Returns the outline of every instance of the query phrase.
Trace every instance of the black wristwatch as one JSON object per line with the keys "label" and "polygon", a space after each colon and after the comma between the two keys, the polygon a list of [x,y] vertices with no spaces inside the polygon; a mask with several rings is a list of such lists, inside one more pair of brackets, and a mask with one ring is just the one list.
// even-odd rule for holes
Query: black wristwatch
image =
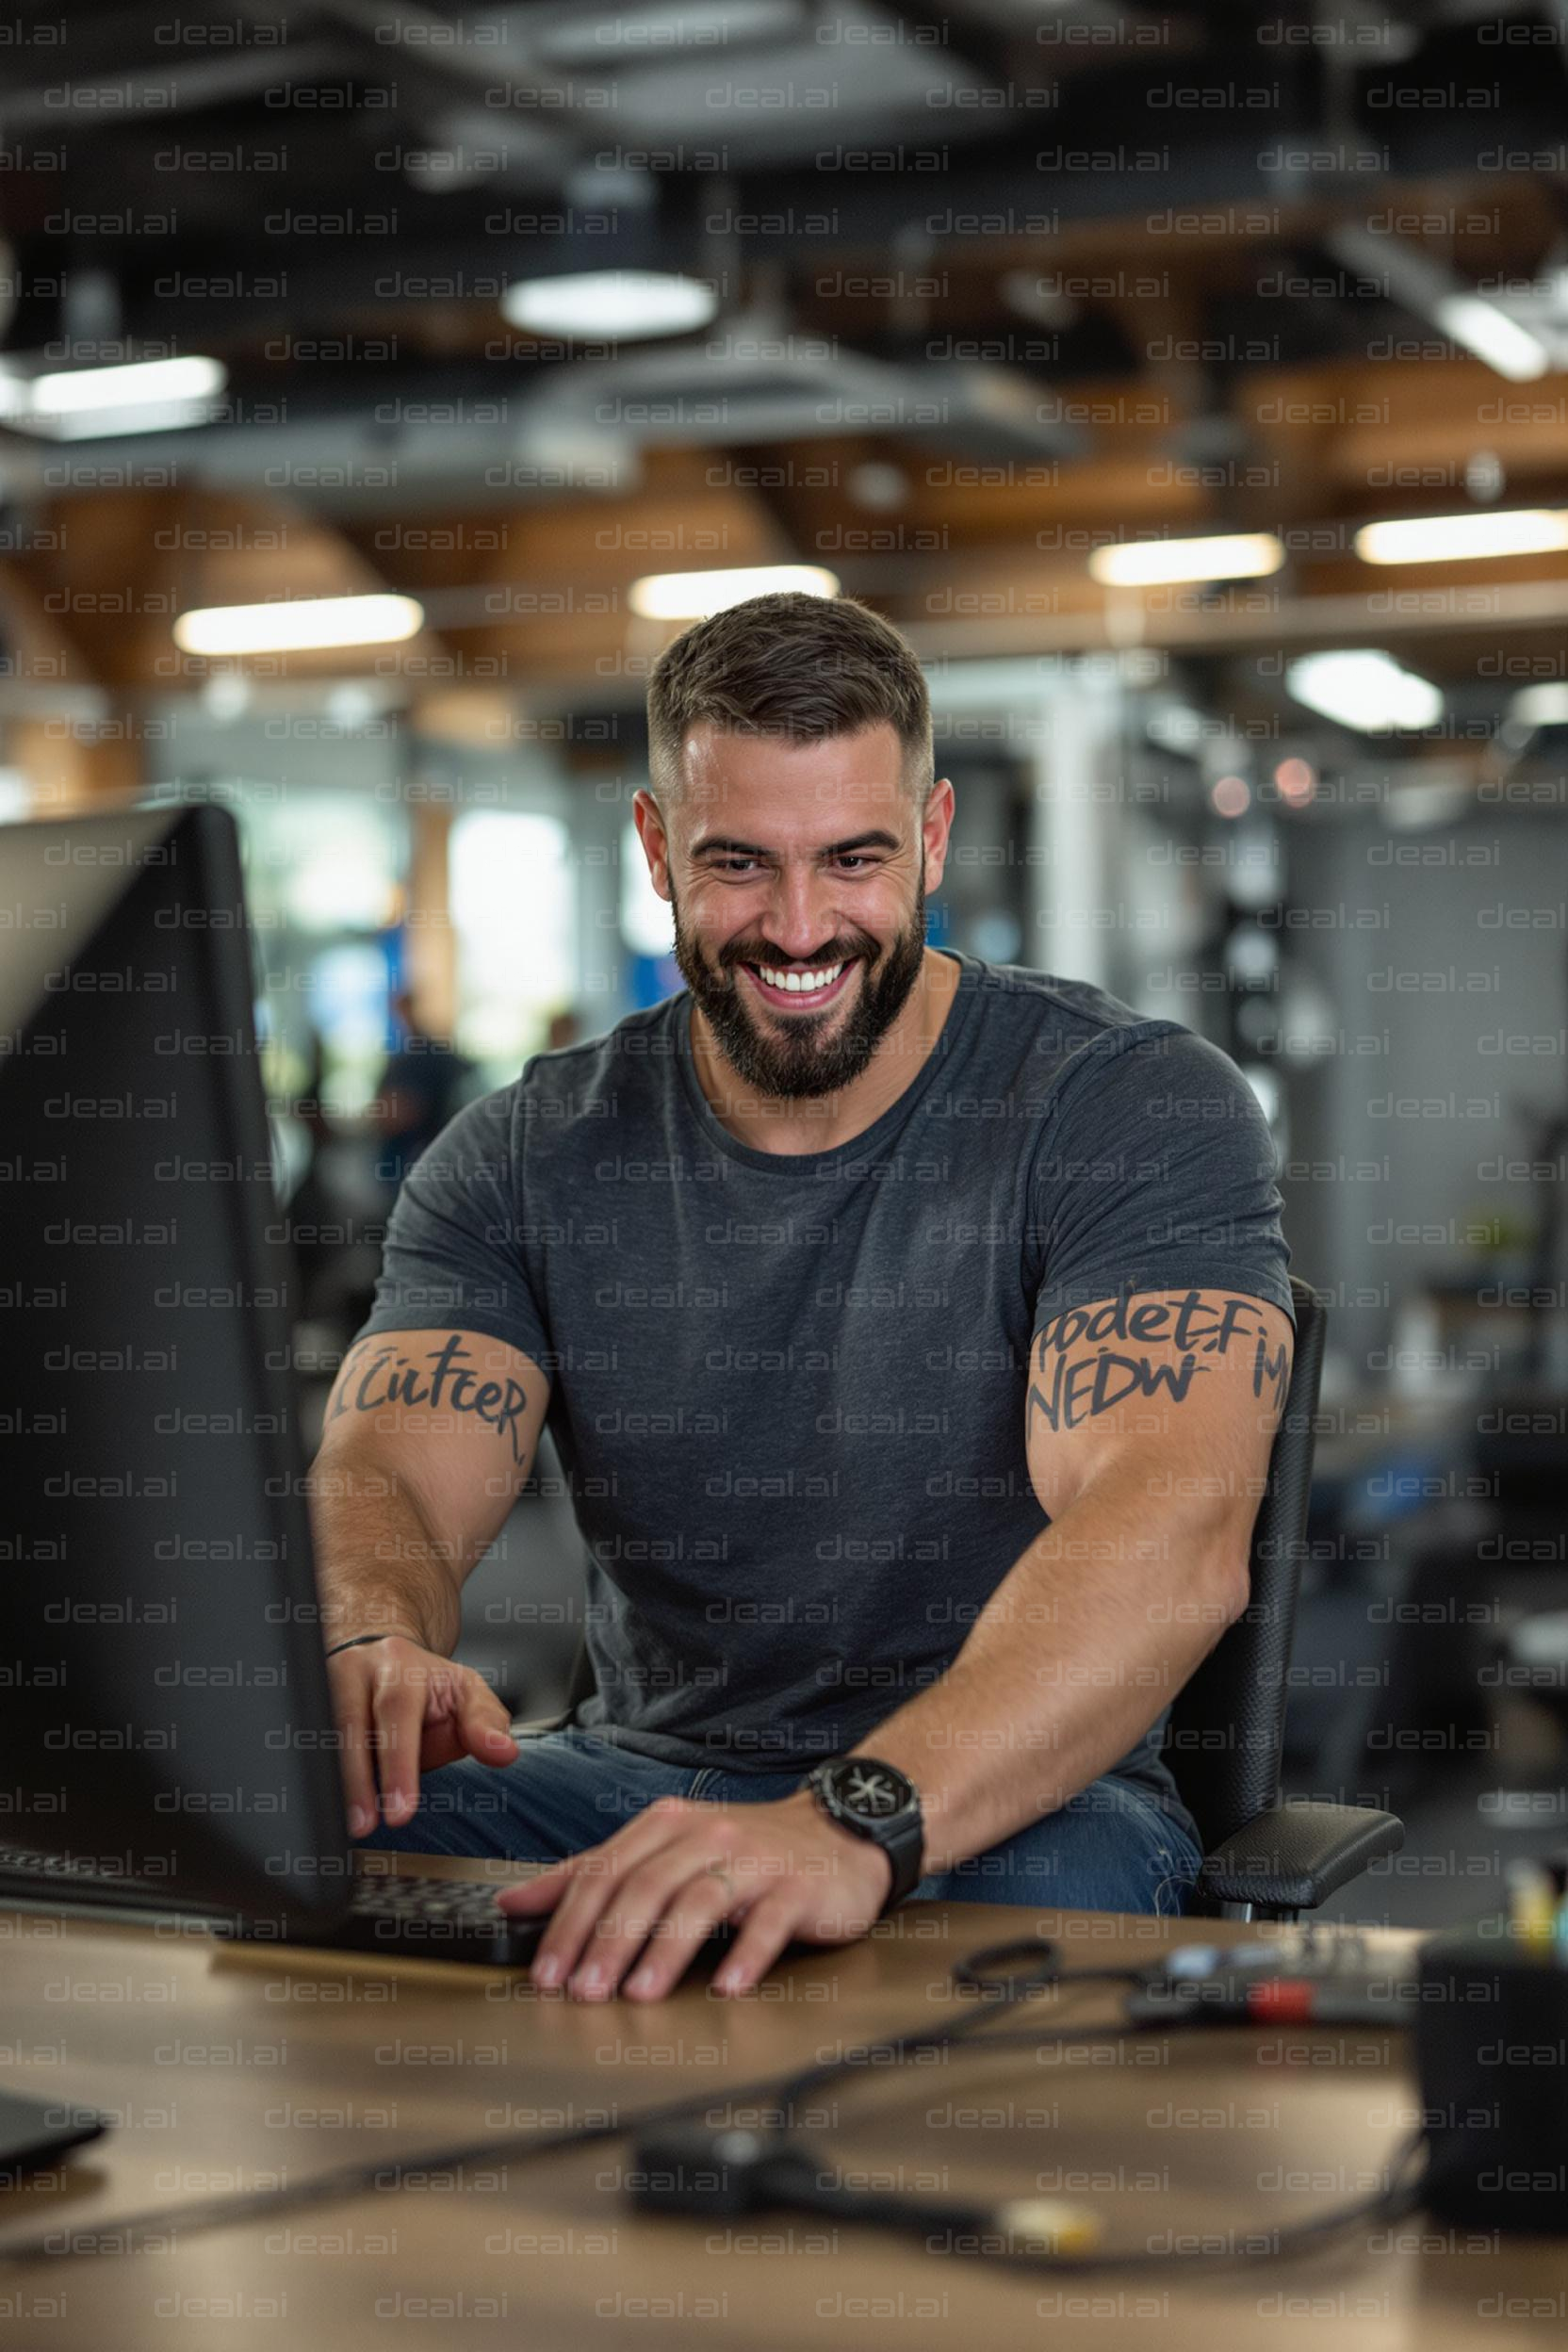
{"label": "black wristwatch", "polygon": [[898,1769],[873,1757],[855,1756],[827,1761],[811,1772],[806,1781],[822,1810],[840,1826],[882,1847],[892,1864],[892,1882],[879,1916],[884,1916],[911,1892],[923,1875],[923,1824],[919,1794],[912,1782]]}

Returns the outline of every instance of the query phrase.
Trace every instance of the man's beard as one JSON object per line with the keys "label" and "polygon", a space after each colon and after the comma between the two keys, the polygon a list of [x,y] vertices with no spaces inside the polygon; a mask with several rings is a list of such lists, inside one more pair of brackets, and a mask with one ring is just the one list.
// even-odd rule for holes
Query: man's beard
{"label": "man's beard", "polygon": [[[849,939],[818,959],[813,970],[858,957],[864,969],[847,979],[853,1001],[841,1021],[837,1004],[822,1012],[784,1014],[772,1021],[759,1001],[755,1013],[739,965],[768,960],[764,954],[726,950],[716,972],[706,963],[682,925],[678,902],[671,884],[676,961],[694,1002],[708,1020],[720,1050],[743,1084],[760,1095],[790,1100],[814,1099],[840,1092],[859,1077],[906,1003],[920,976],[925,951],[925,895],[922,873],[911,922],[882,952],[879,963],[872,947]],[[838,1023],[836,1034],[818,1042],[827,1023]]]}

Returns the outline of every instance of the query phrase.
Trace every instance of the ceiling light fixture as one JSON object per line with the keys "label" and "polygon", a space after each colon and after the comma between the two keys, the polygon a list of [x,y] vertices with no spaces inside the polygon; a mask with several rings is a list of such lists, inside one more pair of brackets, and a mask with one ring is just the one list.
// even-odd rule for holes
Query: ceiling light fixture
{"label": "ceiling light fixture", "polygon": [[1103,586],[1132,587],[1260,577],[1276,572],[1284,563],[1284,546],[1273,533],[1250,533],[1224,536],[1137,542],[1105,547],[1094,550],[1087,563],[1090,575]]}
{"label": "ceiling light fixture", "polygon": [[1355,534],[1355,551],[1363,561],[1376,565],[1485,560],[1568,549],[1568,511],[1519,510],[1506,512],[1401,519],[1367,525]]}
{"label": "ceiling light fixture", "polygon": [[8,364],[0,364],[0,421],[16,429],[64,439],[166,430],[212,421],[228,376],[221,363],[205,357],[190,356],[27,375]]}
{"label": "ceiling light fixture", "polygon": [[709,324],[718,311],[718,297],[710,286],[678,274],[636,270],[605,270],[516,282],[501,297],[501,312],[510,324],[534,333],[601,341],[635,340],[679,334]]}
{"label": "ceiling light fixture", "polygon": [[1294,698],[1327,718],[1364,732],[1380,733],[1426,727],[1435,723],[1443,710],[1443,694],[1429,681],[1400,667],[1387,653],[1378,650],[1348,650],[1309,655],[1288,666],[1285,676],[1286,689]]}
{"label": "ceiling light fixture", "polygon": [[1520,726],[1529,728],[1568,725],[1568,681],[1551,680],[1524,688],[1514,694],[1510,705],[1510,719]]}
{"label": "ceiling light fixture", "polygon": [[650,575],[635,580],[629,592],[630,608],[642,617],[660,620],[702,618],[764,594],[792,592],[825,597],[837,596],[840,583],[835,574],[817,566],[781,565],[717,571]]}
{"label": "ceiling light fixture", "polygon": [[1509,381],[1532,381],[1549,371],[1552,355],[1535,335],[1491,302],[1478,295],[1457,293],[1443,297],[1434,304],[1433,318],[1442,331]]}
{"label": "ceiling light fixture", "polygon": [[1425,319],[1510,381],[1531,381],[1547,372],[1552,363],[1546,344],[1497,302],[1467,286],[1448,268],[1411,240],[1347,221],[1331,229],[1324,241],[1336,259],[1357,271],[1414,317]]}
{"label": "ceiling light fixture", "polygon": [[414,636],[423,625],[423,609],[414,598],[392,595],[368,595],[196,609],[181,614],[172,627],[175,642],[188,655],[228,656],[344,647],[400,642]]}

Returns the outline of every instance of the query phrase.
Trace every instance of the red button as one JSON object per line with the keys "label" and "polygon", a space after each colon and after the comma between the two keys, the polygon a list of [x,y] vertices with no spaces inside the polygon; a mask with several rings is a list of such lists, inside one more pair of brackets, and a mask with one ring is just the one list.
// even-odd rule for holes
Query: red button
{"label": "red button", "polygon": [[1314,2012],[1315,1987],[1310,1982],[1299,1980],[1276,1980],[1250,1987],[1248,1999],[1248,2009],[1250,2016],[1277,2022],[1302,2022],[1310,2019]]}

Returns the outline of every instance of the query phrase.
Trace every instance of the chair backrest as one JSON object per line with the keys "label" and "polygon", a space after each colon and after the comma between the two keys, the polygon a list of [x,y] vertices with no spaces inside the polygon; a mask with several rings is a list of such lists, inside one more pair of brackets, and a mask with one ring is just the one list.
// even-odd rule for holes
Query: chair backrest
{"label": "chair backrest", "polygon": [[1250,1599],[1246,1612],[1224,1634],[1172,1703],[1164,1757],[1198,1826],[1206,1853],[1278,1800],[1287,1681],[1303,1557],[1327,1320],[1326,1305],[1304,1282],[1289,1278],[1297,1322],[1291,1381],[1271,1452],[1266,1489],[1255,1521],[1250,1552]]}

